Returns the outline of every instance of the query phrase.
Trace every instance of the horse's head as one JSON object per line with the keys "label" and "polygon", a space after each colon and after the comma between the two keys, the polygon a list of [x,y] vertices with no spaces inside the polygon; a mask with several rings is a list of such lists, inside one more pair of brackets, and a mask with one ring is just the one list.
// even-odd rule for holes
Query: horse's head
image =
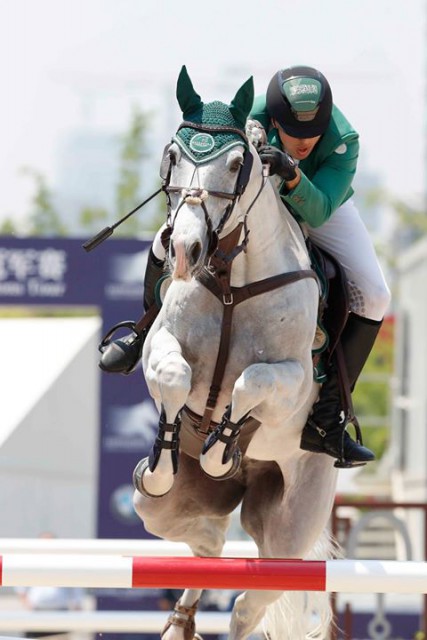
{"label": "horse's head", "polygon": [[216,249],[218,237],[224,230],[232,227],[232,217],[238,209],[238,202],[249,180],[253,158],[244,130],[247,117],[253,102],[254,91],[252,77],[240,88],[229,106],[217,101],[204,104],[194,89],[184,66],[178,79],[177,96],[184,119],[170,145],[166,148],[161,170],[164,186],[168,199],[168,214],[169,258],[173,278],[188,280],[199,271]]}

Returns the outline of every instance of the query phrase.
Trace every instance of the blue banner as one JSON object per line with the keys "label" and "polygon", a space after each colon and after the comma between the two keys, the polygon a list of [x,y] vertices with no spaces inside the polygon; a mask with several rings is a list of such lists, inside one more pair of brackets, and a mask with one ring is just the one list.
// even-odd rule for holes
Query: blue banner
{"label": "blue banner", "polygon": [[[102,320],[103,336],[111,326],[122,320],[138,320],[142,313],[143,280],[150,242],[113,238],[89,253],[82,248],[83,239],[56,238],[15,238],[7,236],[0,239],[0,304],[18,306],[84,306],[97,307]],[[135,538],[148,537],[132,506],[132,471],[138,460],[148,454],[158,423],[158,414],[146,388],[141,368],[129,376],[105,373],[100,370],[99,479],[98,483],[97,538]]]}

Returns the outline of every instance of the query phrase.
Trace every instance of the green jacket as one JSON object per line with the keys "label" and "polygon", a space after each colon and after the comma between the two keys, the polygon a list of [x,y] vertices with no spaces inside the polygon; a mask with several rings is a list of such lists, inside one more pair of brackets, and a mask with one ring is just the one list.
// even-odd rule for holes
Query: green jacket
{"label": "green jacket", "polygon": [[[328,128],[307,158],[299,162],[299,167],[301,171],[301,182],[289,192],[283,182],[279,189],[281,197],[287,206],[291,208],[296,217],[306,222],[313,227],[318,227],[328,220],[338,207],[351,197],[353,190],[351,186],[356,170],[359,148],[359,136],[338,108],[334,104],[331,120]],[[256,97],[249,118],[257,120],[263,125],[268,134],[268,144],[283,149],[277,130],[272,127],[266,105],[266,99],[264,95]]]}

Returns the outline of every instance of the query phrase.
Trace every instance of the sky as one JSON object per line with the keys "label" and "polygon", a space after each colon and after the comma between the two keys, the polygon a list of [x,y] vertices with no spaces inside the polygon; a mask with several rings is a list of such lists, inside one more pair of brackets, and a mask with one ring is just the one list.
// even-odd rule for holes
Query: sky
{"label": "sky", "polygon": [[211,3],[196,0],[17,0],[0,0],[0,76],[2,84],[0,107],[0,218],[25,216],[34,186],[21,169],[30,166],[42,173],[53,188],[56,182],[61,148],[68,133],[80,129],[124,131],[129,123],[129,115],[134,104],[151,114],[153,131],[153,162],[157,163],[181,116],[175,97],[176,80],[181,66],[185,63],[195,86],[204,101],[217,99],[229,103],[244,80],[253,74],[256,93],[263,93],[276,70],[295,64],[305,64],[319,68],[330,81],[335,101],[360,134],[361,143],[359,170],[368,171],[397,197],[413,201],[425,191],[425,142],[426,136],[427,0],[233,0],[217,0]]}

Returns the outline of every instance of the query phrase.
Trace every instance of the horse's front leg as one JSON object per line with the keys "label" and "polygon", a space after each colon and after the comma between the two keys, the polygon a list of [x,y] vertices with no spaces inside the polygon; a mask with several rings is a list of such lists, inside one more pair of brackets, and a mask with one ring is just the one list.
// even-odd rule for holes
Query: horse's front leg
{"label": "horse's front leg", "polygon": [[248,416],[256,411],[256,417],[264,415],[273,416],[282,424],[299,409],[307,398],[310,385],[306,385],[307,390],[303,389],[306,378],[306,370],[301,363],[295,360],[269,364],[265,363],[251,365],[245,369],[236,381],[233,391],[231,404],[225,413],[220,424],[205,442],[200,458],[201,467],[210,477],[222,480],[233,476],[239,471],[241,455],[238,445],[238,438]]}
{"label": "horse's front leg", "polygon": [[140,461],[134,470],[134,483],[137,490],[146,495],[154,497],[165,495],[172,487],[178,468],[180,417],[180,412],[185,403],[191,388],[191,368],[182,355],[182,349],[175,337],[162,327],[153,337],[144,356],[144,370],[147,383],[150,393],[161,409],[158,434],[149,457]]}

